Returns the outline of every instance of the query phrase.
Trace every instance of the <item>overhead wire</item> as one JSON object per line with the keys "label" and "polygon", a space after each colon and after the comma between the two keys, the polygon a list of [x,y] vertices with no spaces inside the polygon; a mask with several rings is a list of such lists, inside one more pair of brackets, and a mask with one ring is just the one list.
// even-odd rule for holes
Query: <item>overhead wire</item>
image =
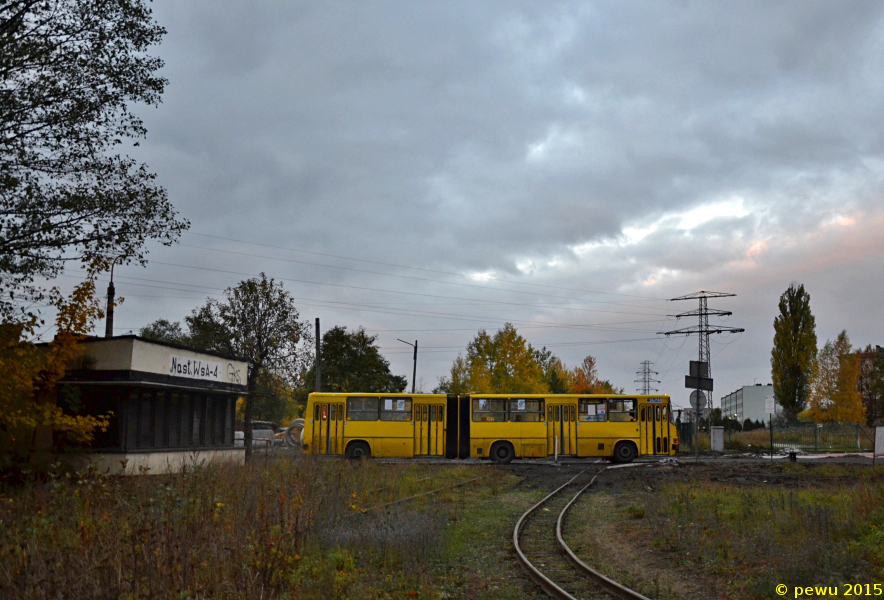
{"label": "overhead wire", "polygon": [[[484,300],[425,293],[383,289],[315,281],[282,277],[275,278],[283,281],[313,285],[327,286],[366,291],[397,294],[413,296],[472,301],[483,304],[497,304],[523,306],[523,304],[510,302]],[[153,263],[173,267],[206,271],[250,277],[255,277],[257,274],[206,267],[201,267],[161,261],[153,261]],[[580,309],[586,312],[595,312],[617,314],[642,315],[659,317],[659,314],[649,313],[616,311],[600,309]]]}
{"label": "overhead wire", "polygon": [[[384,310],[360,303],[346,302],[300,297],[296,296],[292,298],[298,301],[303,306],[312,306],[337,309],[428,318],[439,318],[478,322],[488,322],[488,317],[477,315],[465,315],[414,309]],[[609,327],[604,325],[586,324],[575,324],[533,321],[524,319],[504,318],[497,318],[502,321],[520,325],[526,328],[556,328],[633,333],[650,333],[652,330]],[[191,291],[147,284],[132,283],[128,284],[139,287],[167,289],[175,291]],[[621,313],[617,311],[599,311],[620,314],[636,314],[634,313]],[[141,278],[133,278],[142,281],[158,281]],[[219,289],[206,286],[193,286],[209,289]],[[129,276],[117,275],[121,279],[125,279]],[[635,321],[628,321],[621,324],[631,324]],[[64,277],[77,278],[71,274]],[[194,291],[192,293],[206,293]],[[647,322],[656,322],[655,319]]]}
{"label": "overhead wire", "polygon": [[511,293],[565,299],[579,302],[590,303],[611,304],[619,306],[631,306],[644,309],[649,309],[649,307],[610,301],[560,296],[485,286],[480,285],[455,282],[390,273],[386,273],[333,265],[324,264],[270,256],[245,253],[232,250],[222,249],[179,243],[180,246],[217,252],[298,264],[350,271],[419,281],[480,289],[484,291],[490,290]]}
{"label": "overhead wire", "polygon": [[[394,267],[464,277],[463,273],[424,268],[372,260],[349,257],[268,244],[237,239],[190,231],[188,234],[222,240],[301,253],[353,261]],[[665,300],[662,298],[658,298],[638,295],[574,288],[508,280],[500,278],[488,277],[487,280],[503,282],[512,284],[580,292],[636,298],[648,300]]]}

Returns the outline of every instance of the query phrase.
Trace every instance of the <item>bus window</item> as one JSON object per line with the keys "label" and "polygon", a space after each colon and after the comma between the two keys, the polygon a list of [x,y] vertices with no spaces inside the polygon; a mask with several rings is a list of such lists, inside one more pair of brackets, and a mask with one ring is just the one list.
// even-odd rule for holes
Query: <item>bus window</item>
{"label": "bus window", "polygon": [[569,406],[569,418],[570,422],[574,422],[575,420],[575,408],[572,404],[572,406]]}
{"label": "bus window", "polygon": [[331,411],[330,416],[330,420],[334,421],[337,420],[337,413],[336,406],[338,405],[332,404],[330,407]]}
{"label": "bus window", "polygon": [[509,404],[509,421],[532,422],[542,422],[544,419],[544,400],[539,400],[523,399],[510,399]]}
{"label": "bus window", "polygon": [[315,403],[314,408],[314,420],[320,420],[320,405]]}
{"label": "bus window", "polygon": [[349,397],[347,400],[347,419],[355,421],[374,421],[378,420],[378,399],[370,397]]}
{"label": "bus window", "polygon": [[635,399],[609,399],[609,420],[614,421],[625,422],[636,421]]}
{"label": "bus window", "polygon": [[507,405],[508,401],[505,399],[489,399],[475,398],[472,402],[472,421],[494,422],[507,420]]}
{"label": "bus window", "polygon": [[410,398],[381,398],[381,403],[380,420],[385,421],[411,421],[412,401]]}
{"label": "bus window", "polygon": [[589,422],[601,422],[607,420],[606,411],[606,401],[602,399],[581,399],[579,403],[579,420]]}

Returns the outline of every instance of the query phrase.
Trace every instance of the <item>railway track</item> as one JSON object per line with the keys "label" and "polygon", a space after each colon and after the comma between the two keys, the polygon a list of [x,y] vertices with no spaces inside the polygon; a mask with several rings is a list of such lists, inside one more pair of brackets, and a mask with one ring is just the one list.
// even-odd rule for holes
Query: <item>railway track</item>
{"label": "railway track", "polygon": [[518,562],[532,579],[550,596],[559,600],[590,600],[616,598],[624,600],[650,600],[644,596],[623,586],[589,567],[567,546],[562,535],[563,522],[568,512],[583,492],[589,488],[603,471],[611,467],[601,467],[586,484],[587,469],[579,473],[566,483],[552,492],[524,513],[515,526],[513,534],[513,542]]}

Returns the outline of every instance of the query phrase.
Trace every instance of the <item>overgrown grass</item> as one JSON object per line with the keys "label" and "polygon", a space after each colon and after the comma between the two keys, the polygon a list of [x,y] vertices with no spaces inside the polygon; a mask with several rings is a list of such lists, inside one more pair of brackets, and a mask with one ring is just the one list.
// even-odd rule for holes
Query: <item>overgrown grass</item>
{"label": "overgrown grass", "polygon": [[[194,469],[184,475],[114,478],[96,474],[57,476],[47,482],[0,493],[0,597],[237,598],[415,598],[448,597],[436,592],[454,581],[446,574],[449,546],[463,515],[503,486],[505,475],[486,467],[381,464],[370,461],[360,463],[306,458]],[[388,502],[435,488],[446,488],[443,493],[373,510]],[[457,483],[488,475],[481,483],[455,488]]]}
{"label": "overgrown grass", "polygon": [[[814,444],[814,428],[805,427],[795,428],[781,428],[777,426],[774,430],[774,445],[775,451],[782,448],[793,447],[800,448],[807,452],[817,451],[822,452],[838,451],[853,452],[867,452],[873,449],[874,429],[862,426],[859,436],[859,448],[856,444],[857,439],[855,431],[851,426],[832,426],[820,429],[817,433],[817,440]],[[725,435],[725,448],[733,450],[764,452],[769,451],[771,446],[770,429],[758,429],[758,430],[734,432]]]}
{"label": "overgrown grass", "polygon": [[748,489],[719,484],[670,484],[661,489],[652,502],[646,502],[648,530],[653,539],[662,540],[679,558],[685,568],[701,568],[717,576],[726,578],[733,597],[768,598],[777,584],[795,585],[834,584],[857,581],[881,581],[884,576],[884,486],[879,482],[860,481],[850,487],[840,486],[829,489],[793,490]]}
{"label": "overgrown grass", "polygon": [[[638,480],[615,492],[598,491],[583,499],[573,510],[566,526],[566,540],[580,556],[609,576],[651,598],[674,600],[718,597],[756,599],[775,597],[775,585],[802,586],[844,584],[848,582],[879,582],[884,580],[884,483],[881,470],[862,466],[786,464],[776,466],[777,488],[769,488],[760,476],[758,485],[750,487],[702,480],[664,484],[655,490]],[[783,484],[793,484],[797,489],[781,489]]]}
{"label": "overgrown grass", "polygon": [[438,583],[435,595],[430,597],[443,599],[468,598],[475,600],[520,600],[549,598],[538,587],[525,577],[515,560],[512,544],[512,532],[518,518],[544,495],[542,490],[529,491],[515,487],[518,480],[512,476],[499,478],[499,483],[483,487],[480,495],[463,504],[463,508],[450,522],[434,567]]}

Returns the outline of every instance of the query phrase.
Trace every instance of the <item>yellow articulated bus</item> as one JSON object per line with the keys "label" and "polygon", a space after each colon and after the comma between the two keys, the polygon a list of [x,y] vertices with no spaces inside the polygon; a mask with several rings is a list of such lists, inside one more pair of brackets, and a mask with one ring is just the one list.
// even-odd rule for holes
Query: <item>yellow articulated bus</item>
{"label": "yellow articulated bus", "polygon": [[441,394],[314,393],[309,395],[303,433],[304,451],[314,454],[344,455],[351,458],[436,456],[450,458],[487,458],[505,464],[516,458],[557,456],[604,457],[619,462],[629,462],[638,456],[654,455],[672,456],[678,451],[677,429],[670,419],[670,401],[668,396],[633,395]]}

